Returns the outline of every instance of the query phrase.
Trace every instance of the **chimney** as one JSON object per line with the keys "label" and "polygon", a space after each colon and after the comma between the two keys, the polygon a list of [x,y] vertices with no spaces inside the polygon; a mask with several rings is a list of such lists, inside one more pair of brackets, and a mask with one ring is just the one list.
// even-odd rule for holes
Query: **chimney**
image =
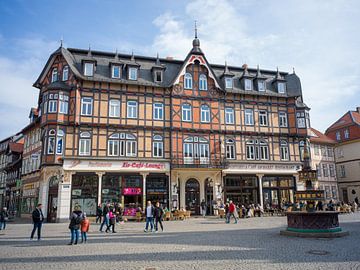
{"label": "chimney", "polygon": [[168,60],[172,60],[175,59],[171,56],[167,56],[166,59]]}
{"label": "chimney", "polygon": [[356,108],[356,110],[359,114],[360,113],[360,106]]}

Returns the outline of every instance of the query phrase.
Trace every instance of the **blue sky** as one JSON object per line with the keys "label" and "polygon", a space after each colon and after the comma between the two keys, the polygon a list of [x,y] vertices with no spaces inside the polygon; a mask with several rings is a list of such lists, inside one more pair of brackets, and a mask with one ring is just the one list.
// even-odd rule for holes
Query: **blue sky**
{"label": "blue sky", "polygon": [[278,66],[281,70],[291,72],[293,67],[301,79],[305,101],[311,108],[311,118],[312,126],[323,131],[348,110],[354,110],[356,106],[360,106],[360,29],[360,1],[352,0],[336,0],[242,1],[229,0],[217,1],[213,0],[175,1],[131,1],[89,0],[85,1],[1,0],[0,5],[0,105],[0,139],[18,131],[28,123],[28,114],[31,106],[36,106],[38,91],[31,86],[41,71],[50,53],[57,49],[62,36],[66,47],[86,48],[91,44],[92,49],[110,51],[117,49],[121,52],[148,55],[172,56],[179,59],[184,59],[191,46],[193,35],[193,21],[197,19],[202,49],[211,63],[222,63],[226,61],[231,65],[241,65],[246,62],[251,68],[259,64],[261,68],[274,69]]}

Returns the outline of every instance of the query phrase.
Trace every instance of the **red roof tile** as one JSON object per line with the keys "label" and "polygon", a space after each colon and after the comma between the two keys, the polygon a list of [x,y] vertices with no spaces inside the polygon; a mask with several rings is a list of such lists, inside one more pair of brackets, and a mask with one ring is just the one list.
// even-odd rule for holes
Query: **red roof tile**
{"label": "red roof tile", "polygon": [[9,145],[10,149],[12,152],[21,153],[23,152],[23,145],[22,143],[18,143],[10,142]]}
{"label": "red roof tile", "polygon": [[329,137],[325,135],[319,131],[313,128],[310,128],[311,133],[313,133],[314,134],[310,134],[310,142],[312,143],[335,144],[336,144],[336,141],[335,141]]}

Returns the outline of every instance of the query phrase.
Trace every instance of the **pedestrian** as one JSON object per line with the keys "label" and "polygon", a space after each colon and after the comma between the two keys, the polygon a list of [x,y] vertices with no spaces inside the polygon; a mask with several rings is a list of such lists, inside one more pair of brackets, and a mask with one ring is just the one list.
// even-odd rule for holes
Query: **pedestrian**
{"label": "pedestrian", "polygon": [[102,213],[103,215],[103,220],[100,227],[99,231],[102,232],[103,227],[104,225],[108,226],[109,224],[108,213],[110,210],[110,205],[108,201],[104,206]]}
{"label": "pedestrian", "polygon": [[237,215],[238,217],[236,210],[237,212],[235,204],[231,201],[229,203],[229,216],[228,223],[230,223],[231,217],[234,217],[235,221],[234,223],[236,224],[237,222]]}
{"label": "pedestrian", "polygon": [[226,203],[225,206],[224,210],[225,208],[225,220],[226,218],[225,223],[229,223],[230,217],[229,207],[229,203]]}
{"label": "pedestrian", "polygon": [[81,243],[85,243],[86,245],[87,241],[87,233],[89,230],[90,223],[88,218],[87,217],[85,212],[83,215],[83,219],[81,223]]}
{"label": "pedestrian", "polygon": [[44,216],[42,210],[42,203],[38,204],[34,211],[32,212],[33,228],[30,238],[30,240],[33,240],[34,235],[36,230],[37,230],[38,241],[42,240],[41,239],[41,234],[42,224],[44,220]]}
{"label": "pedestrian", "polygon": [[70,216],[70,222],[69,227],[71,234],[71,240],[69,244],[67,245],[77,245],[78,243],[79,235],[79,231],[81,224],[81,223],[84,218],[84,217],[79,205],[76,205],[74,209],[74,210]]}
{"label": "pedestrian", "polygon": [[112,233],[116,233],[115,228],[116,220],[116,216],[114,212],[115,211],[114,208],[111,207],[109,213],[108,211],[108,216],[109,222],[105,231],[107,234],[110,230],[110,228],[112,229]]}
{"label": "pedestrian", "polygon": [[117,203],[115,208],[116,220],[117,223],[123,223],[122,215],[123,213],[122,205],[119,203]]}
{"label": "pedestrian", "polygon": [[318,201],[316,208],[318,211],[323,211],[323,205],[322,201]]}
{"label": "pedestrian", "polygon": [[152,201],[148,201],[147,203],[147,207],[145,209],[146,225],[144,231],[145,232],[149,231],[148,230],[149,225],[150,223],[151,231],[152,233],[154,229],[154,224],[153,220],[154,214],[154,208],[151,202]]}
{"label": "pedestrian", "polygon": [[101,225],[102,221],[103,211],[100,203],[97,208],[96,215],[96,223],[98,223],[98,221]]}
{"label": "pedestrian", "polygon": [[203,199],[201,203],[201,207],[202,215],[205,219],[206,214],[206,210],[207,206],[206,208],[206,203],[204,199]]}
{"label": "pedestrian", "polygon": [[161,229],[163,232],[163,226],[162,221],[163,219],[164,211],[161,207],[159,202],[157,202],[154,210],[155,226],[155,233],[159,232],[158,231],[158,224],[160,224]]}
{"label": "pedestrian", "polygon": [[3,207],[2,211],[0,211],[0,230],[5,230],[6,226],[6,222],[8,221],[9,215],[6,207]]}

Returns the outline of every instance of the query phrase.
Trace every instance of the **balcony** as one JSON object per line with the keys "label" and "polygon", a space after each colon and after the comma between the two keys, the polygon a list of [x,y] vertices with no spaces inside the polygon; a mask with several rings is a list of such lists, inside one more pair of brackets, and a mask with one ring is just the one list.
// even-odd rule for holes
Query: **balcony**
{"label": "balcony", "polygon": [[217,168],[222,169],[227,168],[229,162],[225,159],[216,157],[215,158],[197,157],[178,157],[176,156],[171,158],[171,167],[174,168]]}

